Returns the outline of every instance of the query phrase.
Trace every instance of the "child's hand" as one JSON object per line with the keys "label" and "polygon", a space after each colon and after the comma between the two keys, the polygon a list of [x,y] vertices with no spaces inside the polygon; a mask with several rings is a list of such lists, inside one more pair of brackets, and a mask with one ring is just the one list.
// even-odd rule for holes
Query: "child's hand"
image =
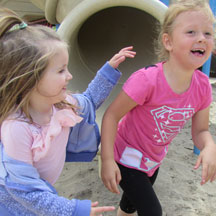
{"label": "child's hand", "polygon": [[126,57],[130,58],[134,58],[134,57],[136,54],[136,52],[130,50],[134,49],[133,48],[133,46],[129,46],[131,47],[127,47],[120,50],[119,53],[115,54],[110,60],[109,62],[110,66],[114,67],[112,68],[117,68],[121,62],[122,63],[126,58]]}
{"label": "child's hand", "polygon": [[113,206],[108,206],[96,207],[98,204],[98,202],[95,202],[91,204],[91,209],[90,216],[102,216],[102,215],[101,213],[109,211],[111,211],[115,210],[115,207]]}
{"label": "child's hand", "polygon": [[202,185],[209,181],[209,179],[211,183],[212,182],[216,179],[216,146],[215,144],[211,144],[203,148],[203,149],[200,154],[198,158],[195,166],[194,169],[198,169],[202,162],[202,178],[201,185]]}
{"label": "child's hand", "polygon": [[112,159],[111,159],[109,160],[102,161],[102,167],[101,171],[102,180],[104,184],[107,188],[107,189],[113,193],[121,194],[118,188],[118,185],[121,179],[121,174],[118,166],[114,160]]}

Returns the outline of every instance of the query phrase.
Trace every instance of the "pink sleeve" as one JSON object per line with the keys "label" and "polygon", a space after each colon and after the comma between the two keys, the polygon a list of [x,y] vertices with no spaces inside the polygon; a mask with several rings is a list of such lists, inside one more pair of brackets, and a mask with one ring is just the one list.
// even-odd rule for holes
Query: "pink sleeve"
{"label": "pink sleeve", "polygon": [[32,164],[32,153],[31,148],[33,141],[33,139],[31,131],[27,123],[19,121],[13,120],[7,120],[5,121],[4,121],[1,127],[1,140],[7,154],[14,159],[22,161],[27,163]]}
{"label": "pink sleeve", "polygon": [[213,99],[212,92],[212,87],[210,81],[209,83],[209,79],[208,76],[205,80],[205,84],[204,82],[202,83],[201,84],[202,87],[200,87],[202,90],[203,91],[202,96],[202,102],[203,102],[199,108],[199,110],[202,110],[210,106],[211,103]]}
{"label": "pink sleeve", "polygon": [[141,105],[146,101],[149,94],[150,85],[148,84],[150,83],[148,77],[146,76],[146,72],[148,71],[143,71],[146,69],[141,69],[141,70],[134,72],[128,79],[123,86],[123,89],[126,94],[137,103],[140,105]]}
{"label": "pink sleeve", "polygon": [[212,88],[211,85],[210,85],[207,92],[207,96],[205,97],[204,98],[203,102],[204,102],[200,109],[201,110],[202,110],[210,106],[210,105],[213,100],[212,92]]}

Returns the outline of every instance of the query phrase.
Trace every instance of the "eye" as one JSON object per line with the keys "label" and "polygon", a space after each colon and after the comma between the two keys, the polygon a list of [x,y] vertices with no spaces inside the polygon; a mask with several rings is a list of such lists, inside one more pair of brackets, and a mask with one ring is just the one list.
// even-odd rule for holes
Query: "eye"
{"label": "eye", "polygon": [[58,73],[61,73],[59,74],[64,73],[65,69],[61,69],[61,71],[60,69]]}
{"label": "eye", "polygon": [[186,32],[188,33],[186,34],[193,35],[195,34],[195,31],[191,30]]}
{"label": "eye", "polygon": [[205,35],[210,37],[211,35],[212,37],[212,33],[210,32],[205,32]]}

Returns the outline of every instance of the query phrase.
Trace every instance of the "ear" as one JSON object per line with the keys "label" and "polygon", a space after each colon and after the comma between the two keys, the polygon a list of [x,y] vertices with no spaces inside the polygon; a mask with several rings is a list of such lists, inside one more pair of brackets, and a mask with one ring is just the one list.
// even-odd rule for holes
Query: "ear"
{"label": "ear", "polygon": [[162,36],[162,41],[164,46],[167,51],[172,51],[172,41],[170,35],[168,33],[164,33]]}

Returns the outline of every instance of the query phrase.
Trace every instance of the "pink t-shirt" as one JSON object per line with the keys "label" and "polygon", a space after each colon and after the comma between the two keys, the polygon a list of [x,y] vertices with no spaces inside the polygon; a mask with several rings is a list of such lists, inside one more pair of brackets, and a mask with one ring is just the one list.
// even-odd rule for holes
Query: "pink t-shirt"
{"label": "pink t-shirt", "polygon": [[161,163],[168,151],[168,145],[184,126],[187,121],[198,111],[207,108],[210,104],[212,100],[212,95],[211,86],[208,78],[205,74],[198,70],[194,72],[190,86],[186,92],[179,94],[173,92],[167,82],[163,72],[163,63],[158,63],[158,64],[145,68],[139,70],[132,74],[126,82],[123,87],[125,93],[138,104],[137,106],[124,116],[124,118],[120,121],[116,138],[114,149],[115,160],[122,165],[146,172],[148,176],[152,176]]}
{"label": "pink t-shirt", "polygon": [[[54,184],[60,175],[62,171],[65,162],[66,152],[66,147],[68,139],[69,133],[69,128],[73,126],[82,120],[82,118],[76,115],[71,109],[67,109],[59,110],[53,106],[53,115],[49,124],[44,126],[38,126],[34,124],[29,124],[27,119],[23,116],[21,116],[17,119],[13,117],[19,115],[16,113],[11,116],[1,124],[1,140],[3,144],[5,150],[8,155],[14,159],[28,163],[33,165],[37,170],[41,178],[47,180],[49,183]],[[72,97],[68,96],[67,100],[72,103],[76,102]]]}

